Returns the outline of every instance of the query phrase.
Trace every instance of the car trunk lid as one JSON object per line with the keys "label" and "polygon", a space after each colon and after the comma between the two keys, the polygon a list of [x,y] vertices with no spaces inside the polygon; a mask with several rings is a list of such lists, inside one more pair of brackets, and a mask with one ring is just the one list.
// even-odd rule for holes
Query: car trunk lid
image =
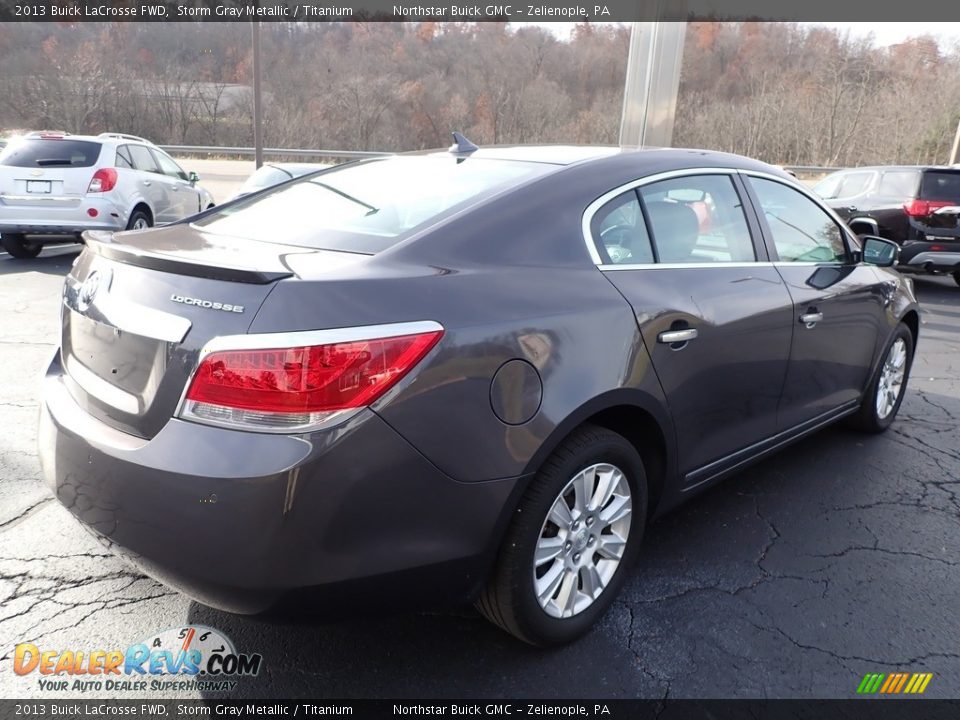
{"label": "car trunk lid", "polygon": [[153,437],[175,414],[203,346],[215,336],[245,334],[258,310],[277,282],[294,274],[286,265],[287,256],[317,253],[311,249],[212,236],[181,226],[131,233],[85,233],[86,247],[66,281],[62,309],[62,358],[67,384],[76,401],[92,415],[111,426],[144,438]]}

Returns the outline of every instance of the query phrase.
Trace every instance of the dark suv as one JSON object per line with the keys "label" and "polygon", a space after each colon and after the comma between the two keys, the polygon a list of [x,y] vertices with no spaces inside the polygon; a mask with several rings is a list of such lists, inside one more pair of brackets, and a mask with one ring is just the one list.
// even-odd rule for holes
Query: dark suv
{"label": "dark suv", "polygon": [[813,188],[857,233],[879,236],[893,240],[902,246],[899,269],[905,271],[939,273],[950,273],[960,285],[960,167],[910,166],[884,166],[859,168],[840,171],[827,176]]}

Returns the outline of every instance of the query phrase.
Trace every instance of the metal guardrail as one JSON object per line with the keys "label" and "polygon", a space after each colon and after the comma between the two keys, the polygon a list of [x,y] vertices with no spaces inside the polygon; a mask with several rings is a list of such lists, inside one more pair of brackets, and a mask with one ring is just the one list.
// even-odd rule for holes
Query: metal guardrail
{"label": "metal guardrail", "polygon": [[[385,152],[341,150],[311,149],[263,148],[264,156],[274,156],[308,158],[355,158],[378,157],[393,154]],[[162,149],[172,154],[221,155],[255,157],[255,150],[251,147],[226,147],[179,145],[160,145]]]}
{"label": "metal guardrail", "polygon": [[785,169],[795,173],[812,174],[825,174],[847,169],[843,167],[832,167],[810,166],[799,166],[791,165],[789,166],[781,166]]}

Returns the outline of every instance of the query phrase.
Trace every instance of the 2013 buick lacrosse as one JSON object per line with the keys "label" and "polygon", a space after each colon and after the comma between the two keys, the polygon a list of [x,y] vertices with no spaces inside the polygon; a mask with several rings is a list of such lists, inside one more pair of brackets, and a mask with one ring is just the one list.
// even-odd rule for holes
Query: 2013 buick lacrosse
{"label": "2013 buick lacrosse", "polygon": [[815,196],[778,168],[733,155],[693,150],[533,147],[478,149],[460,136],[450,151],[384,157],[341,165],[261,191],[169,226],[137,232],[92,232],[66,281],[62,306],[62,343],[44,378],[40,444],[44,473],[60,501],[86,527],[145,572],[207,604],[237,612],[258,612],[292,589],[375,583],[388,598],[392,587],[474,601],[485,616],[526,642],[545,645],[567,642],[584,633],[612,603],[638,553],[649,520],[753,461],[842,418],[871,433],[891,425],[904,395],[918,332],[918,308],[910,282],[891,269],[898,247],[880,238],[858,238]]}

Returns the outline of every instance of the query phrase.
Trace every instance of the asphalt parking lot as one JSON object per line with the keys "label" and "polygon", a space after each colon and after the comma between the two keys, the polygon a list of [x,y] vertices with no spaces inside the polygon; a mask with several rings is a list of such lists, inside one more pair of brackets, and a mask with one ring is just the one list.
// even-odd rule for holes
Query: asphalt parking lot
{"label": "asphalt parking lot", "polygon": [[0,635],[0,693],[6,697],[43,696],[35,675],[19,678],[12,671],[13,646],[22,641],[53,649],[121,649],[161,629],[193,622],[216,627],[232,638],[240,651],[263,653],[265,667],[258,677],[242,682],[232,697],[852,697],[865,672],[934,672],[926,696],[960,696],[960,622],[956,606],[960,585],[960,291],[950,279],[917,279],[924,310],[921,339],[909,391],[896,424],[884,436],[865,436],[840,428],[829,429],[742,473],[650,527],[644,554],[612,611],[588,637],[567,648],[547,652],[525,647],[485,622],[471,610],[327,617],[301,613],[267,617],[237,617],[205,608],[133,572],[89,537],[53,499],[41,481],[35,448],[38,378],[57,341],[59,289],[77,249],[68,247],[45,251],[37,260],[17,261],[0,252]]}

